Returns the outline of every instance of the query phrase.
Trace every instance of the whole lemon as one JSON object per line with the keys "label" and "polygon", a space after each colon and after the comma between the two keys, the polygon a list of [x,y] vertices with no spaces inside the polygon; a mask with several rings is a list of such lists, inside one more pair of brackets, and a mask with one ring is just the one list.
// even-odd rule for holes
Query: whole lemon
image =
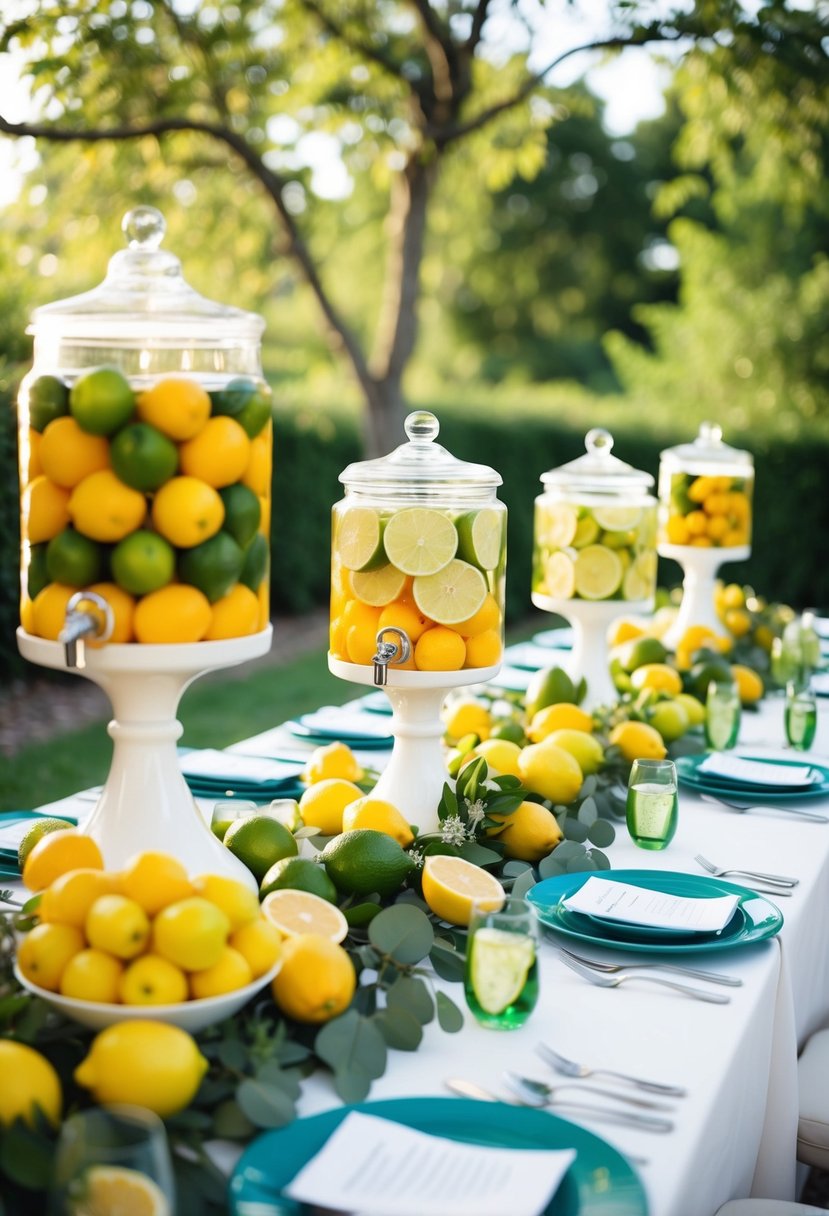
{"label": "whole lemon", "polygon": [[602,745],[596,737],[580,729],[562,728],[554,731],[547,737],[546,742],[570,753],[577,761],[584,777],[598,772],[604,762],[604,751]]}
{"label": "whole lemon", "polygon": [[211,967],[190,974],[190,991],[193,999],[199,999],[217,996],[239,989],[251,983],[253,978],[252,968],[245,957],[233,947],[226,946],[218,961]]}
{"label": "whole lemon", "polygon": [[388,801],[370,796],[366,796],[349,803],[343,811],[342,822],[343,832],[363,828],[381,831],[395,839],[404,849],[414,841],[414,835],[409,824],[398,809]]}
{"label": "whole lemon", "polygon": [[302,934],[285,940],[282,947],[282,967],[272,982],[274,1000],[282,1013],[298,1021],[313,1024],[325,1022],[343,1012],[350,1005],[356,986],[356,974],[350,958],[343,948],[326,937],[316,934]]}
{"label": "whole lemon", "polygon": [[153,923],[153,950],[176,965],[188,971],[202,970],[212,966],[219,960],[230,932],[230,922],[226,914],[217,906],[203,897],[193,896],[168,906],[160,912]]}
{"label": "whole lemon", "polygon": [[194,879],[193,886],[195,893],[211,902],[224,912],[228,919],[231,933],[245,924],[258,918],[260,913],[259,901],[256,894],[242,883],[232,878],[218,875],[204,875]]}
{"label": "whole lemon", "polygon": [[81,868],[104,870],[103,857],[96,843],[88,836],[73,829],[44,835],[30,851],[25,863],[22,876],[24,885],[31,891],[41,891],[66,872]]}
{"label": "whole lemon", "polygon": [[46,1058],[29,1046],[9,1040],[0,1039],[0,1075],[4,1079],[0,1089],[0,1124],[7,1126],[19,1117],[29,1124],[33,1123],[34,1108],[38,1106],[51,1124],[57,1125],[61,1117],[62,1095],[60,1081],[55,1070]]}
{"label": "whole lemon", "polygon": [[492,716],[487,706],[469,697],[458,699],[447,706],[442,715],[446,734],[450,742],[456,742],[466,734],[476,734],[481,741],[488,738],[492,724]]}
{"label": "whole lemon", "polygon": [[77,927],[61,924],[39,924],[29,932],[20,944],[17,954],[17,962],[20,970],[26,979],[42,988],[52,991],[58,991],[62,975],[71,958],[83,949],[86,944],[82,933]]}
{"label": "whole lemon", "polygon": [[650,689],[668,693],[674,696],[682,692],[682,680],[677,670],[665,663],[655,662],[645,664],[635,669],[631,675],[631,683],[633,688],[637,690]]}
{"label": "whole lemon", "polygon": [[667,753],[662,737],[655,728],[645,723],[634,721],[626,721],[615,726],[609,736],[609,742],[619,747],[624,759],[632,763],[635,759],[663,759]]}
{"label": "whole lemon", "polygon": [[548,741],[523,748],[518,763],[521,777],[527,788],[557,804],[568,804],[576,797],[583,781],[582,771],[576,759],[568,752]]}
{"label": "whole lemon", "polygon": [[318,781],[303,792],[299,802],[300,813],[305,826],[318,828],[324,835],[335,835],[343,831],[343,816],[345,808],[351,803],[363,797],[363,791],[352,781],[336,777],[331,777]]}
{"label": "whole lemon", "polygon": [[43,923],[62,923],[83,929],[89,911],[96,900],[102,895],[115,893],[117,880],[114,875],[96,869],[80,868],[69,871],[58,878],[44,891],[38,909],[39,920]]}
{"label": "whole lemon", "polygon": [[120,979],[119,996],[122,1003],[129,1005],[162,1005],[178,1003],[187,1000],[189,994],[187,978],[181,969],[158,955],[150,953],[139,957],[129,964]]}
{"label": "whole lemon", "polygon": [[62,974],[59,987],[61,994],[67,997],[81,1000],[115,1004],[118,1000],[119,982],[124,969],[120,960],[102,951],[90,948],[81,950],[70,959]]}
{"label": "whole lemon", "polygon": [[282,933],[269,921],[261,917],[236,930],[229,939],[229,945],[246,959],[250,967],[253,979],[264,975],[275,964],[281,953]]}
{"label": "whole lemon", "polygon": [[201,1054],[193,1038],[179,1027],[156,1021],[136,1019],[107,1027],[96,1036],[86,1057],[74,1072],[76,1083],[90,1090],[95,1101],[101,1104],[123,1103],[145,1107],[165,1119],[186,1107],[192,1100],[208,1067],[208,1062]]}
{"label": "whole lemon", "polygon": [[743,665],[733,663],[731,670],[733,677],[737,684],[742,705],[753,705],[763,697],[765,691],[763,681],[756,671]]}
{"label": "whole lemon", "polygon": [[488,767],[495,769],[498,773],[520,777],[519,766],[519,758],[522,750],[517,744],[509,740],[500,738],[490,738],[477,745],[470,754],[472,758],[482,757],[486,760]]}
{"label": "whole lemon", "polygon": [[527,730],[528,737],[535,743],[540,742],[559,729],[575,730],[590,733],[593,728],[593,720],[591,715],[577,706],[567,702],[561,702],[543,707],[534,714]]}
{"label": "whole lemon", "polygon": [[303,779],[311,785],[330,778],[338,778],[351,782],[358,782],[363,777],[363,770],[349,746],[339,741],[315,748],[310,757],[303,774]]}
{"label": "whole lemon", "polygon": [[182,863],[170,855],[162,852],[146,851],[133,856],[121,872],[119,885],[121,893],[139,904],[149,917],[153,917],[166,906],[193,894],[193,886]]}
{"label": "whole lemon", "polygon": [[554,815],[546,808],[532,801],[525,801],[510,815],[491,814],[492,818],[505,825],[502,829],[489,829],[486,835],[494,836],[504,844],[506,856],[513,859],[535,862],[548,855],[562,839],[563,835]]}
{"label": "whole lemon", "polygon": [[102,895],[93,903],[86,918],[85,929],[87,940],[92,947],[106,952],[122,959],[131,959],[144,951],[150,936],[150,921],[142,907],[135,901],[119,894]]}

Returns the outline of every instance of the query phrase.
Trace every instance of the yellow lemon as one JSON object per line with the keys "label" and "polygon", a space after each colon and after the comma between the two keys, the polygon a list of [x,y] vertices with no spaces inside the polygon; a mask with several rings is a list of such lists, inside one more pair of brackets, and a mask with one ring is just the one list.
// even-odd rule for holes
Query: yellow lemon
{"label": "yellow lemon", "polygon": [[64,971],[69,962],[86,944],[82,932],[75,927],[61,924],[40,924],[31,930],[22,941],[17,952],[17,962],[21,972],[30,982],[50,991],[57,991]]}
{"label": "yellow lemon", "polygon": [[261,917],[236,930],[229,938],[229,945],[245,958],[251,970],[252,978],[256,979],[265,974],[276,962],[281,955],[282,934],[276,926],[268,920]]}
{"label": "yellow lemon", "polygon": [[150,936],[150,921],[144,909],[135,901],[119,894],[100,896],[91,906],[85,922],[85,933],[90,946],[124,959],[131,959],[144,951]]}
{"label": "yellow lemon", "polygon": [[466,640],[466,651],[465,666],[471,668],[480,668],[494,666],[499,662],[502,652],[502,643],[500,632],[496,630],[488,630]]}
{"label": "yellow lemon", "polygon": [[608,742],[619,747],[624,759],[631,763],[637,759],[663,759],[668,752],[660,734],[655,728],[646,723],[634,721],[626,721],[615,726],[610,733]]}
{"label": "yellow lemon", "polygon": [[22,532],[32,545],[52,539],[70,523],[69,503],[70,499],[69,491],[57,485],[45,475],[40,475],[29,482],[23,491],[21,502]]}
{"label": "yellow lemon", "polygon": [[701,701],[693,695],[686,693],[681,693],[676,697],[676,701],[685,709],[688,719],[689,726],[703,725],[705,718],[705,708]]}
{"label": "yellow lemon", "polygon": [[370,664],[377,649],[376,636],[379,628],[380,608],[367,605],[358,600],[354,599],[348,602],[343,610],[341,630],[345,641],[345,651],[348,661],[365,665]]}
{"label": "yellow lemon", "polygon": [[63,416],[52,421],[44,430],[39,447],[39,457],[43,471],[54,483],[70,490],[90,474],[109,467],[109,445],[106,438],[83,431],[72,416]]}
{"label": "yellow lemon", "polygon": [[23,883],[31,891],[42,891],[63,874],[75,869],[83,868],[103,870],[104,864],[100,849],[92,838],[74,829],[46,835],[36,844],[27,857],[23,872]]}
{"label": "yellow lemon", "polygon": [[119,984],[123,971],[123,965],[120,960],[105,952],[94,948],[87,948],[80,951],[71,958],[62,974],[59,987],[61,994],[69,998],[100,1003],[117,1003],[119,999]]}
{"label": "yellow lemon", "polygon": [[69,515],[78,532],[95,540],[109,543],[118,541],[141,526],[147,513],[147,500],[143,494],[120,481],[111,469],[107,468],[90,474],[77,484],[71,493],[68,505]]}
{"label": "yellow lemon", "polygon": [[248,636],[260,630],[260,613],[258,595],[243,583],[238,583],[225,595],[212,604],[212,614],[210,624],[204,638],[207,642],[227,638]]}
{"label": "yellow lemon", "polygon": [[356,988],[356,974],[350,958],[345,950],[327,937],[316,934],[303,934],[287,939],[282,946],[282,965],[271,986],[274,1000],[283,1014],[300,1022],[314,1024],[325,1022],[343,1012],[350,1004]]}
{"label": "yellow lemon", "polygon": [[383,607],[378,622],[378,629],[383,629],[392,626],[403,630],[408,636],[413,645],[425,631],[434,623],[422,614],[413,601],[404,595]]}
{"label": "yellow lemon", "polygon": [[270,423],[261,433],[250,441],[249,456],[245,469],[241,476],[241,482],[260,496],[266,496],[270,492],[272,472],[272,436]]}
{"label": "yellow lemon", "polygon": [[190,440],[201,431],[208,421],[211,411],[211,401],[206,391],[194,381],[179,377],[168,377],[159,381],[152,387],[139,395],[137,401],[137,412],[142,421],[147,422],[175,441]]}
{"label": "yellow lemon", "polygon": [[156,851],[145,851],[132,857],[121,871],[119,885],[121,894],[136,902],[150,917],[154,917],[161,909],[193,893],[193,886],[182,863],[168,854]]}
{"label": "yellow lemon", "polygon": [[40,590],[32,603],[31,612],[31,629],[34,635],[56,641],[64,626],[68,601],[77,589],[60,583],[49,583]]}
{"label": "yellow lemon", "polygon": [[343,812],[348,804],[363,797],[363,792],[355,783],[339,778],[327,778],[314,784],[304,791],[299,801],[300,812],[305,826],[318,828],[323,835],[335,835],[343,831]]}
{"label": "yellow lemon", "polygon": [[[30,427],[28,431],[29,454],[27,463],[25,481],[31,481],[36,477],[40,475],[43,471],[40,461],[39,453],[41,438],[41,434],[37,431]],[[21,459],[23,459],[23,453],[21,450]]]}
{"label": "yellow lemon", "polygon": [[343,811],[342,824],[343,832],[362,828],[380,831],[394,838],[404,849],[414,841],[414,835],[410,826],[398,809],[387,801],[370,796],[365,796],[347,804]]}
{"label": "yellow lemon", "polygon": [[445,709],[442,715],[448,742],[456,742],[465,735],[474,734],[481,740],[488,739],[492,725],[492,719],[490,711],[484,704],[471,698],[465,697],[451,702]]}
{"label": "yellow lemon", "polygon": [[192,548],[213,536],[221,529],[225,513],[224,504],[216,489],[200,479],[190,476],[177,476],[165,483],[154,496],[152,508],[152,522],[157,531],[175,546],[181,548]]}
{"label": "yellow lemon", "polygon": [[101,870],[89,868],[80,868],[63,873],[43,893],[37,913],[40,921],[44,923],[59,923],[71,925],[83,930],[90,909],[99,896],[116,892],[118,881],[116,877]]}
{"label": "yellow lemon", "polygon": [[535,862],[548,855],[564,837],[553,814],[546,808],[532,801],[525,801],[510,815],[492,814],[491,818],[505,825],[502,829],[491,829],[486,833],[504,844],[506,857],[515,859]]}
{"label": "yellow lemon", "polygon": [[499,774],[520,777],[519,760],[521,749],[517,744],[507,740],[490,738],[477,745],[473,750],[473,756],[479,756],[485,759],[489,768],[495,769]]}
{"label": "yellow lemon", "polygon": [[249,462],[251,451],[251,441],[242,427],[232,417],[218,416],[209,419],[195,437],[181,444],[179,449],[180,467],[183,474],[197,478],[216,488],[226,487],[239,481]]}
{"label": "yellow lemon", "polygon": [[569,752],[545,741],[524,748],[519,759],[519,769],[522,780],[529,789],[556,804],[568,805],[576,797],[583,782],[583,775],[579,763]]}
{"label": "yellow lemon", "polygon": [[187,1000],[189,995],[187,978],[183,970],[158,954],[148,953],[137,958],[128,965],[121,978],[119,986],[119,998],[123,1004],[145,1006],[175,1004]]}
{"label": "yellow lemon", "polygon": [[202,897],[193,896],[168,906],[159,913],[153,923],[152,950],[187,971],[203,970],[213,966],[220,958],[230,931],[230,923],[226,914],[214,904]]}
{"label": "yellow lemon", "polygon": [[682,690],[682,680],[678,672],[672,667],[663,663],[650,663],[637,668],[630,676],[632,687],[638,691],[645,689],[666,692],[673,696],[678,695]]}
{"label": "yellow lemon", "polygon": [[227,917],[232,932],[249,922],[258,918],[260,914],[259,902],[255,893],[242,883],[232,878],[218,875],[204,875],[195,879],[193,883],[195,894],[206,899],[222,910]]}
{"label": "yellow lemon", "polygon": [[251,983],[253,979],[252,969],[246,958],[239,951],[227,945],[216,963],[210,967],[190,974],[190,992],[193,999],[202,999],[216,996],[239,989]]}
{"label": "yellow lemon", "polygon": [[330,778],[339,778],[352,783],[359,781],[365,773],[349,746],[339,741],[315,748],[310,757],[303,773],[304,780],[311,785]]}
{"label": "yellow lemon", "polygon": [[141,598],[136,605],[133,617],[133,630],[138,641],[144,643],[175,643],[196,642],[204,639],[209,629],[212,615],[210,603],[205,595],[195,587],[183,584],[171,584]]}
{"label": "yellow lemon", "polygon": [[[135,600],[131,595],[113,583],[97,583],[88,588],[106,600],[112,610],[114,619],[114,626],[113,631],[108,641],[112,643],[122,643],[131,642],[134,636],[133,623]],[[97,643],[91,640],[87,645],[98,646],[107,643]]]}
{"label": "yellow lemon", "polygon": [[593,717],[572,703],[560,702],[538,710],[533,716],[527,731],[528,737],[535,743],[540,742],[555,731],[561,729],[567,729],[585,732],[593,732]]}
{"label": "yellow lemon", "polygon": [[59,1077],[52,1065],[44,1056],[27,1045],[6,1039],[0,1039],[0,1074],[3,1078],[3,1083],[0,1087],[0,1125],[9,1126],[18,1118],[33,1126],[37,1107],[53,1126],[57,1126],[60,1120],[62,1104],[62,1093]]}
{"label": "yellow lemon", "polygon": [[604,750],[599,740],[594,736],[579,729],[563,728],[553,731],[547,738],[547,742],[568,752],[575,758],[579,765],[583,776],[597,773],[604,763]]}
{"label": "yellow lemon", "polygon": [[125,1104],[143,1106],[163,1118],[171,1116],[190,1104],[209,1065],[192,1037],[180,1028],[162,1022],[137,1019],[109,1026],[95,1037],[85,1058],[75,1071],[74,1076],[77,1083],[90,1091],[98,1104]]}
{"label": "yellow lemon", "polygon": [[415,664],[417,669],[423,671],[446,671],[461,670],[466,660],[466,644],[458,632],[445,626],[436,625],[426,630],[421,636],[415,646]]}
{"label": "yellow lemon", "polygon": [[732,664],[731,671],[738,688],[742,705],[753,705],[764,696],[764,684],[757,672],[750,668],[739,664]]}
{"label": "yellow lemon", "polygon": [[609,628],[607,636],[607,643],[610,648],[619,645],[625,642],[646,636],[647,631],[637,622],[629,618],[622,617],[613,622]]}
{"label": "yellow lemon", "polygon": [[456,630],[462,637],[467,639],[478,636],[486,632],[494,631],[498,633],[500,639],[501,613],[497,601],[492,594],[488,593],[481,607],[471,616],[455,625]]}
{"label": "yellow lemon", "polygon": [[447,855],[434,855],[426,858],[422,875],[422,887],[423,897],[432,912],[442,920],[458,925],[468,925],[474,904],[486,911],[497,911],[502,907],[506,896],[503,888],[496,878],[483,868],[458,857]]}

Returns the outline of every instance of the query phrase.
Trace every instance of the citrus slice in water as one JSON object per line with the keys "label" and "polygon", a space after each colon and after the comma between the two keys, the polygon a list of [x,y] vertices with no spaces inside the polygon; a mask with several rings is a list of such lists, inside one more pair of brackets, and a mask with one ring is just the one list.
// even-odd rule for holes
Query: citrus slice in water
{"label": "citrus slice in water", "polygon": [[540,543],[553,547],[563,548],[571,544],[576,533],[578,525],[578,519],[576,511],[573,507],[563,504],[545,505],[537,507],[537,520],[536,529]]}
{"label": "citrus slice in water", "polygon": [[413,597],[421,613],[441,625],[452,625],[466,621],[481,609],[486,599],[488,592],[487,584],[480,570],[475,566],[458,559],[453,559],[437,573],[415,577],[413,585]]}
{"label": "citrus slice in water", "polygon": [[308,891],[286,888],[280,888],[269,892],[262,904],[262,912],[285,936],[290,937],[306,934],[317,934],[336,942],[343,941],[348,931],[348,924],[340,909],[322,897]]}
{"label": "citrus slice in water", "polygon": [[585,515],[578,523],[576,530],[571,543],[574,548],[581,549],[588,545],[593,543],[598,539],[601,529],[592,515]]}
{"label": "citrus slice in water", "polygon": [[579,552],[575,562],[575,590],[582,598],[590,600],[600,600],[608,598],[616,592],[621,584],[623,573],[623,564],[617,553],[604,545],[589,545]]}
{"label": "citrus slice in water", "polygon": [[572,598],[575,588],[575,569],[572,559],[565,553],[560,551],[553,554],[548,560],[545,566],[545,579],[547,594],[553,598],[560,599],[567,599]]}
{"label": "citrus slice in water", "polygon": [[429,508],[407,508],[396,513],[389,519],[385,533],[385,547],[388,560],[407,575],[431,575],[441,570],[454,558],[458,545],[458,534],[452,521],[440,511]]}
{"label": "citrus slice in water", "polygon": [[459,539],[458,556],[468,562],[474,564],[487,571],[495,569],[500,558],[502,543],[502,526],[501,513],[492,508],[485,508],[462,515],[455,521]]}
{"label": "citrus slice in water", "polygon": [[383,607],[398,598],[405,584],[407,576],[393,565],[387,564],[374,570],[356,571],[351,575],[351,586],[354,593],[363,603],[376,607]]}
{"label": "citrus slice in water", "polygon": [[593,515],[599,527],[607,531],[626,531],[636,527],[641,518],[642,512],[641,507],[623,507],[607,507],[594,509]]}
{"label": "citrus slice in water", "polygon": [[515,1002],[520,995],[535,959],[535,947],[531,938],[493,928],[481,928],[474,934],[471,944],[470,978],[475,995],[482,1009],[489,1014],[498,1014]]}
{"label": "citrus slice in water", "polygon": [[647,600],[654,596],[657,559],[655,553],[647,552],[639,555],[625,573],[623,581],[623,597],[628,601]]}
{"label": "citrus slice in water", "polygon": [[153,1179],[137,1170],[119,1166],[95,1165],[88,1170],[82,1180],[82,1192],[72,1207],[72,1212],[80,1216],[99,1216],[99,1214],[117,1212],[130,1216],[170,1216],[171,1207],[162,1190]]}
{"label": "citrus slice in water", "polygon": [[336,532],[335,546],[344,566],[350,570],[364,570],[373,569],[383,564],[384,560],[382,523],[379,514],[371,507],[353,507],[340,517]]}
{"label": "citrus slice in water", "polygon": [[438,854],[427,857],[423,870],[422,883],[423,896],[431,911],[440,918],[452,924],[468,925],[474,903],[485,911],[498,911],[504,905],[505,893],[499,881],[483,868],[456,856]]}

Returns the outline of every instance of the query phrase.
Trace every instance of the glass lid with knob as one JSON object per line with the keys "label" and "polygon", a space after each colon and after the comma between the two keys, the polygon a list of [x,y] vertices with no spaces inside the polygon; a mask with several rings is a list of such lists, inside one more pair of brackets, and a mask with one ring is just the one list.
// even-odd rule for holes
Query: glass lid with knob
{"label": "glass lid with knob", "polygon": [[588,600],[593,601],[618,600],[648,604],[655,595],[657,560],[655,548],[656,501],[649,491],[654,479],[644,471],[637,470],[612,454],[613,438],[605,429],[593,428],[585,438],[586,454],[541,476],[545,491],[536,499],[532,580],[532,597],[537,606],[549,609],[550,601]]}
{"label": "glass lid with knob", "polygon": [[502,477],[490,467],[462,462],[437,443],[439,420],[426,410],[411,413],[404,424],[408,441],[383,458],[349,465],[341,474],[346,496],[333,507],[331,573],[331,656],[342,661],[371,666],[377,649],[378,630],[393,628],[404,631],[411,644],[408,658],[398,665],[407,670],[442,671],[492,667],[499,662],[502,654],[506,552],[506,507],[495,496]]}
{"label": "glass lid with knob", "polygon": [[659,478],[659,544],[702,548],[744,548],[750,544],[751,538],[754,473],[753,457],[749,452],[734,448],[723,442],[721,429],[717,423],[703,422],[694,441],[667,449],[661,452]]}

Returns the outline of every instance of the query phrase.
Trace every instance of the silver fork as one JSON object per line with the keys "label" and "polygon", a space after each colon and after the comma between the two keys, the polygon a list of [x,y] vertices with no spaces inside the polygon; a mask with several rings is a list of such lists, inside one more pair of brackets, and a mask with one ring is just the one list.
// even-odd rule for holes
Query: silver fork
{"label": "silver fork", "polygon": [[536,1052],[545,1062],[562,1075],[583,1078],[595,1076],[611,1078],[633,1086],[644,1091],[671,1097],[687,1097],[687,1090],[682,1087],[650,1081],[610,1069],[590,1067],[571,1060],[559,1054],[542,1041],[536,1044]]}
{"label": "silver fork", "polygon": [[798,885],[800,880],[795,878],[738,868],[719,868],[699,853],[694,859],[699,865],[713,875],[717,877],[731,875],[741,876],[745,878],[757,879],[770,884],[787,888],[792,888]]}
{"label": "silver fork", "polygon": [[620,1102],[645,1110],[672,1111],[676,1108],[663,1102],[595,1085],[563,1082],[552,1086],[545,1081],[509,1071],[504,1073],[505,1079],[509,1078],[526,1086],[535,1097],[549,1101],[558,1096],[564,1091],[572,1091],[582,1095],[590,1094]]}
{"label": "silver fork", "polygon": [[761,804],[755,805],[742,803],[738,803],[701,792],[700,796],[702,800],[710,803],[727,807],[741,813],[757,811],[773,811],[783,815],[794,815],[818,823],[829,823],[829,817],[805,810],[788,806],[785,808],[777,807],[771,804]]}
{"label": "silver fork", "polygon": [[628,972],[632,970],[641,971],[660,970],[688,977],[732,987],[742,986],[743,981],[738,977],[712,972],[696,968],[685,967],[665,962],[641,963],[611,963],[585,958],[559,945],[560,951],[576,962],[595,970],[611,974]]}
{"label": "silver fork", "polygon": [[595,985],[608,988],[616,988],[631,980],[655,984],[706,1002],[718,1004],[730,1003],[730,997],[723,994],[708,992],[653,975],[630,971],[611,975],[585,966],[568,956],[562,955],[562,962],[577,974]]}
{"label": "silver fork", "polygon": [[647,1115],[632,1111],[603,1107],[562,1096],[551,1087],[546,1094],[541,1092],[533,1085],[527,1085],[527,1079],[515,1073],[504,1072],[504,1080],[509,1089],[518,1096],[523,1104],[536,1107],[544,1107],[553,1106],[580,1112],[586,1117],[644,1130],[667,1133],[673,1130],[674,1126],[673,1122],[662,1117]]}

